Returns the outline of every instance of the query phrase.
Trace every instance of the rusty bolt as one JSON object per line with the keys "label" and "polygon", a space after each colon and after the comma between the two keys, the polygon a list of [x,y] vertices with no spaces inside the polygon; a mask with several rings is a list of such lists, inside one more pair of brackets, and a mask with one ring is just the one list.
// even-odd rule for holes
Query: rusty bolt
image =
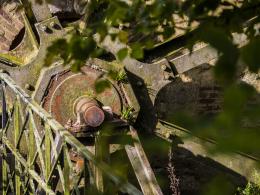
{"label": "rusty bolt", "polygon": [[89,108],[85,111],[84,115],[84,119],[86,123],[86,124],[90,125],[88,126],[96,127],[100,126],[103,122],[105,117],[104,113],[100,108],[96,106],[93,106]]}
{"label": "rusty bolt", "polygon": [[82,97],[77,100],[76,99],[75,108],[74,106],[75,113],[79,113],[82,114],[83,119],[86,124],[92,127],[96,127],[100,126],[103,122],[105,118],[105,115],[103,111],[99,106],[96,100],[86,97]]}

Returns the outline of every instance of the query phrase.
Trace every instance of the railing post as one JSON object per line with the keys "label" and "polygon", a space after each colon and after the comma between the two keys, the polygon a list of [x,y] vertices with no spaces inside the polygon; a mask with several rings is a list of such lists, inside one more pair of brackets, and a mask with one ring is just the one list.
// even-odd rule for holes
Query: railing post
{"label": "railing post", "polygon": [[1,128],[4,129],[6,125],[7,119],[7,110],[6,106],[7,108],[6,103],[5,91],[4,87],[5,89],[5,84],[3,80],[1,80],[1,92],[2,108],[2,115],[1,124]]}
{"label": "railing post", "polygon": [[[15,103],[14,118],[14,145],[18,147],[15,149],[19,148],[18,141],[19,143],[20,131],[19,111],[18,98],[20,97],[17,97],[17,99]],[[21,193],[21,176],[19,174],[20,167],[19,160],[18,162],[16,158],[15,161],[15,191],[16,195],[20,195]]]}
{"label": "railing post", "polygon": [[[107,139],[106,136],[103,136],[102,133],[99,133],[96,138],[95,141],[95,151],[96,157],[98,160],[108,162],[110,157],[109,154],[109,144]],[[105,178],[102,171],[97,167],[95,167],[95,178],[96,186],[97,190],[104,193],[106,189],[105,188]]]}
{"label": "railing post", "polygon": [[64,166],[63,168],[64,180],[64,184],[65,188],[64,195],[70,195],[70,168],[69,161],[70,161],[68,153],[68,149],[66,144],[64,144],[63,147],[63,162]]}
{"label": "railing post", "polygon": [[1,166],[2,172],[2,176],[1,174],[2,179],[2,183],[0,187],[2,188],[2,194],[4,195],[8,193],[8,182],[9,184],[8,175],[8,166],[7,157],[6,148],[3,142],[2,141],[2,137],[4,133],[4,128],[5,130],[8,118],[7,111],[5,88],[5,82],[2,80],[0,80],[1,88],[1,105],[2,109],[1,118],[1,122],[0,141],[0,146],[2,150],[3,151],[0,151],[3,154],[1,155],[2,161]]}
{"label": "railing post", "polygon": [[50,185],[48,180],[51,170],[51,144],[50,135],[51,137],[50,132],[51,134],[50,128],[46,123],[45,125],[45,178],[46,176],[45,180],[49,188],[50,187],[51,189],[51,185]]}
{"label": "railing post", "polygon": [[[29,112],[28,124],[29,134],[29,160],[28,158],[29,164],[29,169],[34,170],[34,166],[33,161],[34,163],[34,157],[36,152],[35,147],[36,149],[34,134],[34,130],[32,122],[32,117],[31,113],[33,112]],[[32,181],[30,181],[31,189],[32,193],[31,191],[30,194],[34,194],[36,192],[34,192],[35,190],[34,185]]]}
{"label": "railing post", "polygon": [[5,152],[4,153],[5,148],[4,147],[6,146],[3,146],[3,151],[1,151],[2,153],[2,168],[1,166],[2,170],[2,193],[3,195],[7,194],[8,190],[7,188],[8,184],[8,178],[7,163],[7,156]]}

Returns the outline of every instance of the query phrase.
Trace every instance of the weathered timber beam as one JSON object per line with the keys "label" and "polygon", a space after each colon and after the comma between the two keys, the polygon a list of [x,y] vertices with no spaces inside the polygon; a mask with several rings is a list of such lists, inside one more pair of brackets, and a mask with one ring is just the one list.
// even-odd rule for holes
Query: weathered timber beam
{"label": "weathered timber beam", "polygon": [[163,194],[158,184],[153,171],[151,167],[147,157],[145,153],[136,131],[133,127],[130,126],[130,132],[134,141],[134,145],[126,145],[125,148],[127,154],[132,165],[134,171],[142,190],[145,195],[163,195]]}

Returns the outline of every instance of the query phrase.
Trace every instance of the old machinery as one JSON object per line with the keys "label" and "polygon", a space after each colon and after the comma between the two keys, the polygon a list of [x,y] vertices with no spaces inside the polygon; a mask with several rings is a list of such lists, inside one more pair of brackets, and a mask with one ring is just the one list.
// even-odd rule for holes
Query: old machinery
{"label": "old machinery", "polygon": [[[69,64],[58,61],[46,67],[44,61],[47,49],[53,42],[61,37],[66,38],[70,29],[66,24],[76,21],[81,18],[83,12],[81,4],[86,4],[87,1],[74,0],[54,1],[47,3],[43,0],[41,5],[34,0],[28,0],[31,4],[31,11],[25,2],[11,0],[2,3],[0,9],[0,63],[2,126],[0,137],[3,144],[0,148],[3,153],[3,172],[9,182],[7,186],[2,186],[5,191],[14,193],[24,184],[24,192],[40,193],[44,191],[49,194],[62,193],[79,193],[81,187],[85,190],[87,186],[95,186],[99,192],[105,192],[108,179],[113,182],[115,191],[125,192],[131,194],[159,194],[163,193],[155,176],[167,167],[156,158],[162,154],[155,149],[155,155],[146,156],[141,133],[145,137],[153,136],[152,140],[160,139],[160,143],[190,132],[175,125],[169,119],[172,113],[176,113],[181,109],[187,109],[192,115],[213,115],[221,110],[221,89],[212,76],[212,67],[218,55],[216,51],[204,43],[197,43],[192,54],[180,45],[177,51],[171,51],[169,55],[151,56],[153,60],[141,62],[129,57],[125,58],[118,66],[126,76],[125,80],[113,80],[105,76],[111,67],[111,61],[104,59],[88,59],[79,72],[72,72]],[[182,150],[187,150],[197,158],[197,154],[210,157],[224,166],[232,170],[232,175],[249,176],[248,172],[256,159],[237,153],[235,158],[222,158],[211,156],[198,143],[202,141],[198,137],[184,143]],[[126,178],[138,184],[138,188],[131,185],[113,172],[109,172],[111,168],[106,164],[118,166],[112,157],[122,150],[127,157],[134,176]],[[106,37],[100,46],[115,56],[125,45]],[[110,87],[98,94],[95,86],[97,79],[104,79],[109,82]],[[15,186],[12,178],[8,178],[7,165],[11,160],[20,171],[11,174],[15,175]],[[248,75],[243,78],[248,83],[259,83],[258,78],[252,76],[249,82]],[[152,51],[157,54],[158,50],[163,50],[163,43]],[[214,144],[210,140],[206,140],[207,144]],[[241,164],[248,169],[241,168]],[[25,143],[22,149],[21,143]],[[28,143],[32,144],[31,148]]]}

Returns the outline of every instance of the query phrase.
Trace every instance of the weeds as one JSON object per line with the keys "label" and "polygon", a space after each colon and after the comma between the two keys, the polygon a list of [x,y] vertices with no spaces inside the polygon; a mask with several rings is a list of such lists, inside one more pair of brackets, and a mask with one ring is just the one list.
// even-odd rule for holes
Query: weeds
{"label": "weeds", "polygon": [[131,107],[124,107],[121,114],[121,118],[128,121],[131,121],[133,117],[133,108]]}
{"label": "weeds", "polygon": [[248,182],[248,183],[244,189],[239,188],[238,190],[238,194],[241,195],[260,195],[260,175],[255,169],[253,176],[253,182]]}

